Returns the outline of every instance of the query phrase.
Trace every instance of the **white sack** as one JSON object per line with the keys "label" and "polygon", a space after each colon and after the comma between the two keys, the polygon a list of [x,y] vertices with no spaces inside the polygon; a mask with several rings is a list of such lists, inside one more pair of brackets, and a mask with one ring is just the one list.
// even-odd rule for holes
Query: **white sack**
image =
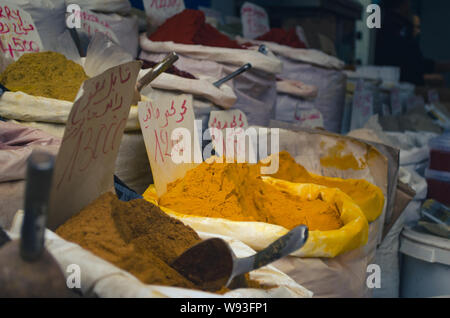
{"label": "white sack", "polygon": [[[146,298],[166,297],[177,298],[197,298],[202,297],[207,298],[240,297],[263,298],[276,297],[299,297],[304,298],[312,296],[312,292],[294,282],[290,277],[269,265],[250,273],[250,278],[265,284],[279,286],[268,290],[242,289],[234,290],[223,295],[183,288],[152,285],[146,285],[127,272],[100,258],[76,244],[64,240],[50,230],[46,230],[46,239],[45,244],[47,249],[55,258],[66,278],[71,274],[65,270],[70,264],[78,264],[81,268],[81,291],[83,295],[89,296],[96,295],[100,297],[123,297]],[[239,257],[246,257],[255,253],[252,249],[239,241],[225,237],[221,237],[229,243],[234,253]],[[15,217],[9,234],[15,239],[19,237],[24,212],[19,211]],[[199,232],[200,238],[205,239],[218,236]]]}
{"label": "white sack", "polygon": [[[232,87],[237,98],[237,100],[233,108],[239,109],[244,112],[250,125],[260,125],[267,126],[273,115],[273,110],[276,98],[276,86],[275,75],[253,69],[247,71],[225,84]],[[237,67],[232,65],[219,63],[211,60],[201,60],[189,57],[179,54],[179,60],[174,64],[179,68],[189,72],[197,77],[207,76],[212,79],[217,80],[224,77],[237,69]],[[160,61],[166,54],[151,53],[143,51],[141,54],[141,59],[152,61]]]}

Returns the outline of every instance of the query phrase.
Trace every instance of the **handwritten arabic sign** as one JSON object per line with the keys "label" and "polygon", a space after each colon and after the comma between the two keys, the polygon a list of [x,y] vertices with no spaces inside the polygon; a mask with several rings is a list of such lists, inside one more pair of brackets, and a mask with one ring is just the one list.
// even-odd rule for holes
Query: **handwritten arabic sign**
{"label": "handwritten arabic sign", "polygon": [[266,33],[270,30],[269,24],[269,20],[267,12],[261,7],[251,3],[245,2],[241,8],[241,18],[243,29],[243,34],[245,38],[252,39],[256,38]]}
{"label": "handwritten arabic sign", "polygon": [[322,114],[321,113],[317,108],[307,109],[302,109],[298,107],[297,106],[294,117],[296,122],[302,127],[315,128],[320,127],[324,127],[324,123]]}
{"label": "handwritten arabic sign", "polygon": [[80,15],[81,27],[82,31],[90,38],[91,38],[98,32],[103,34],[115,42],[120,43],[112,28],[108,21],[102,18],[102,15],[95,14],[94,12],[87,10],[82,10],[75,13]]}
{"label": "handwritten arabic sign", "polygon": [[[239,157],[238,154],[242,154],[246,157],[246,146],[245,133],[248,126],[248,122],[246,116],[242,111],[235,109],[236,110],[215,111],[211,111],[208,126],[209,128],[213,128],[220,130],[221,134],[219,134],[213,130],[211,130],[211,136],[213,145],[217,156],[221,156],[223,155],[227,158],[234,161],[235,159]],[[254,147],[250,140],[248,149],[253,152]],[[227,145],[233,145],[234,149],[227,149]],[[218,146],[220,142],[222,145]]]}
{"label": "handwritten arabic sign", "polygon": [[112,189],[115,162],[128,116],[138,73],[141,63],[134,61],[111,68],[103,73],[84,82],[81,95],[75,102],[69,115],[60,149],[56,161],[51,194],[49,213],[49,229],[54,229],[95,199],[103,193]]}
{"label": "handwritten arabic sign", "polygon": [[[192,95],[170,95],[160,95],[152,101],[142,102],[138,103],[138,108],[139,120],[147,151],[155,184],[157,195],[160,196],[166,192],[167,184],[183,177],[187,171],[195,167],[195,162],[201,162],[201,155],[199,141],[196,137]],[[194,160],[194,156],[200,156],[200,160]]]}
{"label": "handwritten arabic sign", "polygon": [[12,4],[0,4],[0,48],[3,54],[4,54],[15,60],[25,53],[38,52],[42,50],[43,46],[37,30],[32,19],[30,14],[24,10]]}
{"label": "handwritten arabic sign", "polygon": [[174,15],[179,13],[185,9],[184,0],[145,0],[143,1],[145,12],[149,19],[150,24],[155,27],[159,26],[165,22],[166,20]]}

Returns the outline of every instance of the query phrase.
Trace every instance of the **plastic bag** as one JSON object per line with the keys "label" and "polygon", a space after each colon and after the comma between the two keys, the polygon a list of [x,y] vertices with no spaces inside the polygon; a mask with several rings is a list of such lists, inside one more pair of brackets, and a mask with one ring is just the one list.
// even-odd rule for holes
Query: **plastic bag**
{"label": "plastic bag", "polygon": [[15,0],[10,2],[20,7],[28,12],[31,16],[35,24],[40,36],[43,45],[46,50],[52,50],[56,39],[66,31],[66,23],[65,19],[66,7],[64,0]]}
{"label": "plastic bag", "polygon": [[80,41],[81,51],[85,52],[86,48],[95,34],[100,33],[104,34],[119,45],[126,51],[131,54],[134,59],[137,56],[139,43],[138,42],[139,33],[138,18],[132,15],[128,16],[123,16],[115,13],[109,14],[100,13],[81,8],[81,28],[76,28]]}
{"label": "plastic bag", "polygon": [[[325,202],[334,203],[339,209],[344,226],[338,230],[326,231],[309,231],[309,237],[303,248],[291,254],[291,256],[304,257],[333,257],[361,246],[367,242],[368,228],[368,222],[361,210],[350,198],[338,189],[325,187],[312,184],[297,184],[264,176],[264,181],[276,186],[293,195],[298,196],[300,200],[313,200],[321,197]],[[188,225],[198,231],[213,233],[229,236],[238,239],[256,250],[261,250],[289,231],[281,226],[260,222],[244,222],[230,221],[225,219],[200,217],[182,214],[182,211],[174,211],[164,207],[160,207],[168,214],[178,218]],[[154,188],[150,187],[144,194],[144,198],[152,203],[157,204],[155,200]]]}

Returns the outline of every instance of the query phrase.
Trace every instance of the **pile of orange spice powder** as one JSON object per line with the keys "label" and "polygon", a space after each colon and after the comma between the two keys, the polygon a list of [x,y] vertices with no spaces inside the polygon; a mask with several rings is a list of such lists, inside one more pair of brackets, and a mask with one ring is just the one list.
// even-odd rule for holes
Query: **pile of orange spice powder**
{"label": "pile of orange spice powder", "polygon": [[[337,205],[324,201],[319,198],[312,200],[301,199],[263,181],[260,174],[260,165],[244,163],[217,163],[204,162],[195,168],[187,172],[185,177],[169,184],[166,193],[159,198],[159,205],[169,208],[178,213],[205,217],[222,218],[234,221],[248,221],[263,222],[282,226],[288,229],[292,229],[297,226],[303,224],[307,225],[310,230],[326,231],[340,229],[343,225]],[[148,190],[143,196],[147,197]]]}
{"label": "pile of orange spice powder", "polygon": [[[194,289],[202,289],[177,272],[169,265],[186,250],[201,241],[197,233],[191,228],[180,221],[167,215],[156,206],[142,199],[133,200],[128,202],[120,201],[113,193],[105,193],[57,229],[56,233],[66,240],[76,243],[103,259],[132,274],[144,283],[149,284],[179,287]],[[256,281],[251,280],[247,274],[244,286],[235,287],[270,288],[267,286],[262,286]],[[230,290],[224,287],[220,290],[208,290],[218,293],[224,293]]]}

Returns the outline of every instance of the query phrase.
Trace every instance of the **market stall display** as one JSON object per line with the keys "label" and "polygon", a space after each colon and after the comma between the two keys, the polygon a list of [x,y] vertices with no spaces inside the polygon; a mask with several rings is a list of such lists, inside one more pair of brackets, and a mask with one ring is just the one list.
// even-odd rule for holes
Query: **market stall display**
{"label": "market stall display", "polygon": [[[290,10],[278,10],[285,5],[242,2],[218,6],[217,1],[211,1],[211,8],[183,1],[70,0],[0,0],[0,255],[0,296],[79,297],[196,298],[425,297],[448,295],[448,196],[450,180],[449,114],[436,89],[400,82],[400,67],[370,65],[346,58],[347,65],[339,59],[351,55],[353,32],[320,18],[321,25],[311,28],[310,11],[301,11],[301,17],[288,18]],[[342,32],[352,35],[340,46],[336,41]],[[225,17],[226,7],[241,16]],[[37,170],[48,173],[36,179]]]}

